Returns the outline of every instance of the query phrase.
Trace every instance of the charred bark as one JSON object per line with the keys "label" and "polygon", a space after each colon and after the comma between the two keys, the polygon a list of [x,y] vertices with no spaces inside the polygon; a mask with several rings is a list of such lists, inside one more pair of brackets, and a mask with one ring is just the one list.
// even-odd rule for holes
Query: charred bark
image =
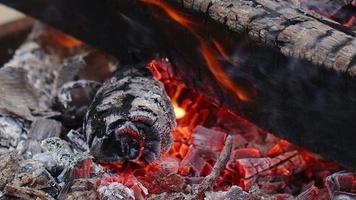
{"label": "charred bark", "polygon": [[155,160],[164,152],[169,149],[172,142],[172,137],[169,133],[176,127],[175,115],[169,98],[165,92],[163,85],[151,77],[148,71],[144,70],[137,70],[134,66],[120,71],[110,79],[104,83],[102,88],[98,91],[88,111],[84,122],[84,126],[89,146],[94,157],[102,162],[123,162],[129,160],[134,160],[147,162],[151,162]]}
{"label": "charred bark", "polygon": [[317,65],[323,65],[336,70],[346,72],[352,75],[356,74],[356,41],[355,37],[356,31],[348,30],[337,23],[319,15],[306,13],[289,3],[284,1],[262,0],[248,0],[250,1],[232,0],[213,1],[211,0],[173,0],[173,1],[182,3],[185,8],[198,11],[212,19],[218,23],[223,24],[231,30],[237,32],[246,32],[252,40],[276,48],[283,54],[290,57],[307,60]]}

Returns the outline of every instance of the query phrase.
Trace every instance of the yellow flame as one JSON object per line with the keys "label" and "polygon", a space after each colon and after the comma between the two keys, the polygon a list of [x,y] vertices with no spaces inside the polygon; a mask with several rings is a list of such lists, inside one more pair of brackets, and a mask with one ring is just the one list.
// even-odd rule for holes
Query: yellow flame
{"label": "yellow flame", "polygon": [[174,111],[176,116],[176,119],[180,119],[184,117],[186,113],[186,111],[182,108],[175,104],[173,104]]}

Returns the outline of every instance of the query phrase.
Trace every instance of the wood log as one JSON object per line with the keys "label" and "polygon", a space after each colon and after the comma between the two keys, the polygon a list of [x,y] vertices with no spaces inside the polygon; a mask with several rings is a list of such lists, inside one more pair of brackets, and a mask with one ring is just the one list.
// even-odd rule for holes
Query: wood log
{"label": "wood log", "polygon": [[[268,130],[278,136],[303,147],[356,169],[355,144],[356,136],[354,132],[356,125],[354,121],[356,114],[355,90],[356,80],[352,77],[355,66],[355,32],[332,21],[312,13],[306,13],[287,2],[278,2],[270,0],[221,0],[217,1],[207,0],[184,1],[174,0],[164,1],[173,5],[189,17],[195,17],[197,24],[205,28],[203,37],[208,43],[211,36],[219,35],[231,47],[238,47],[237,63],[239,67],[225,67],[224,70],[235,84],[247,88],[252,87],[257,94],[248,102],[240,102],[231,91],[219,84],[212,74],[200,52],[197,40],[187,29],[169,19],[158,10],[150,10],[148,6],[140,1],[127,0],[115,1],[105,1],[65,0],[59,1],[39,0],[31,3],[21,0],[2,0],[3,3],[21,10],[112,54],[119,58],[120,63],[131,64],[150,60],[159,52],[171,59],[175,79],[184,83],[215,103],[239,114],[259,126]],[[58,14],[53,16],[54,11]]]}
{"label": "wood log", "polygon": [[250,0],[246,1],[238,0],[173,0],[173,1],[182,3],[185,8],[192,9],[207,15],[216,22],[223,24],[231,30],[238,32],[247,32],[251,39],[258,42],[272,46],[280,50],[281,53],[287,56],[297,58],[308,60],[317,65],[323,65],[339,71],[347,72],[352,75],[356,75],[356,41],[355,36],[356,32],[351,30],[346,30],[334,22],[316,14],[311,14],[305,13],[295,6],[285,1],[263,0]]}

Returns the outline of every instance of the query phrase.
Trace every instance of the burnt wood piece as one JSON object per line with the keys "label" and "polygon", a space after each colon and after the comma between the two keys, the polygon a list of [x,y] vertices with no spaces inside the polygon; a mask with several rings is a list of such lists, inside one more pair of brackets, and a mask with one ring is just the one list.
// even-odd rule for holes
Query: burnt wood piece
{"label": "burnt wood piece", "polygon": [[[355,92],[356,82],[353,77],[346,75],[345,70],[334,70],[323,65],[316,65],[309,61],[297,58],[292,58],[281,53],[275,45],[266,43],[257,45],[254,39],[250,35],[247,27],[247,34],[227,30],[227,26],[206,16],[204,12],[187,8],[185,14],[190,17],[195,17],[205,28],[205,37],[218,34],[229,45],[237,48],[236,56],[237,68],[227,67],[225,70],[237,85],[252,86],[257,90],[257,95],[249,102],[241,102],[234,97],[231,92],[220,86],[209,71],[198,49],[198,45],[195,38],[185,29],[169,20],[158,12],[149,12],[159,16],[155,20],[159,25],[153,22],[153,18],[134,0],[110,1],[93,1],[79,0],[75,1],[67,0],[58,1],[38,0],[29,2],[25,0],[0,0],[1,2],[19,9],[86,41],[115,55],[123,63],[137,62],[137,58],[149,59],[156,54],[158,49],[167,53],[174,65],[173,70],[174,76],[210,99],[219,106],[226,107],[248,119],[252,122],[280,137],[347,166],[356,170],[356,144],[355,124],[356,112]],[[306,16],[330,25],[330,33],[334,36],[342,34],[350,38],[353,33],[344,29],[339,25],[324,18],[306,14]],[[334,47],[338,50],[345,48],[355,42],[353,37]],[[266,8],[258,4],[253,3],[258,1],[251,1],[252,10]],[[171,0],[177,4],[179,10],[184,9],[179,2]],[[298,23],[289,28],[295,28],[303,23]],[[270,2],[269,6],[277,5],[271,1],[264,2]],[[237,8],[233,5],[225,9]],[[227,1],[218,1],[223,4]],[[276,9],[280,11],[286,9]],[[274,13],[273,9],[269,11]],[[294,10],[299,13],[298,9]]]}
{"label": "burnt wood piece", "polygon": [[[290,3],[285,1],[263,0],[223,0],[219,1],[207,0],[167,0],[173,5],[181,4],[186,8],[186,12],[194,10],[236,32],[247,32],[252,40],[278,49],[284,55],[307,60],[318,65],[323,65],[341,71],[347,71],[351,74],[356,74],[356,43],[355,38],[356,32],[342,26],[338,23],[316,14],[306,13]],[[125,62],[132,62],[137,61],[147,56],[153,56],[151,51],[164,49],[168,47],[164,42],[162,35],[143,8],[139,0],[132,1],[124,0],[119,2],[111,1],[71,1],[59,1],[37,0],[30,3],[23,0],[1,0],[1,2],[25,12],[86,41],[115,55]]]}
{"label": "burnt wood piece", "polygon": [[286,0],[289,2],[301,8],[311,9],[325,16],[330,17],[335,14],[343,7],[347,5],[352,3],[353,0],[322,0],[317,1],[301,0]]}
{"label": "burnt wood piece", "polygon": [[275,47],[283,54],[287,56],[308,60],[317,65],[323,65],[339,71],[347,72],[352,75],[356,75],[356,40],[355,38],[356,32],[342,27],[335,22],[323,17],[313,14],[306,13],[286,1],[262,0],[250,0],[246,1],[238,0],[222,0],[218,1],[206,0],[172,0],[177,2],[181,2],[186,8],[195,10],[207,15],[212,19],[219,23],[223,24],[231,30],[238,32],[247,32],[252,40]]}
{"label": "burnt wood piece", "polygon": [[141,70],[136,69],[137,67],[130,66],[119,71],[99,89],[85,117],[84,126],[88,144],[91,152],[96,159],[102,162],[122,162],[130,160],[141,161],[149,163],[155,160],[164,152],[170,148],[172,141],[172,137],[170,133],[176,126],[176,121],[172,105],[161,83],[153,79],[149,71],[143,66]]}

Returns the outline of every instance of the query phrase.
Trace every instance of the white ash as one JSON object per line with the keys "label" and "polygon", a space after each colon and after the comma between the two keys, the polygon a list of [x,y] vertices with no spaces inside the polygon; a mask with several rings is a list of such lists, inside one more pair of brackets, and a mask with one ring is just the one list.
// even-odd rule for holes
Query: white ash
{"label": "white ash", "polygon": [[204,200],[247,200],[249,199],[249,195],[248,193],[243,191],[241,187],[237,186],[232,186],[229,191],[223,191],[215,192],[213,191],[205,192],[205,196]]}
{"label": "white ash", "polygon": [[122,184],[115,182],[105,185],[99,186],[98,191],[100,195],[100,199],[103,200],[133,200],[135,199],[134,194],[134,192],[130,189]]}
{"label": "white ash", "polygon": [[9,62],[5,64],[5,67],[9,67],[22,68],[28,72],[27,77],[31,85],[35,88],[42,93],[41,102],[46,104],[41,106],[49,107],[50,103],[50,96],[55,75],[56,71],[58,68],[60,60],[58,56],[51,55],[44,51],[43,47],[36,42],[32,41],[26,41],[21,47],[17,49],[13,57]]}
{"label": "white ash", "polygon": [[2,154],[1,152],[5,152],[13,150],[17,150],[19,151],[22,149],[27,138],[27,134],[28,130],[25,126],[25,122],[21,119],[16,117],[8,116],[4,116],[0,115],[0,150],[0,154]]}
{"label": "white ash", "polygon": [[79,132],[74,130],[70,130],[66,136],[67,137],[67,141],[71,144],[75,153],[84,152],[89,152],[89,148],[85,140],[85,138],[83,134]]}

